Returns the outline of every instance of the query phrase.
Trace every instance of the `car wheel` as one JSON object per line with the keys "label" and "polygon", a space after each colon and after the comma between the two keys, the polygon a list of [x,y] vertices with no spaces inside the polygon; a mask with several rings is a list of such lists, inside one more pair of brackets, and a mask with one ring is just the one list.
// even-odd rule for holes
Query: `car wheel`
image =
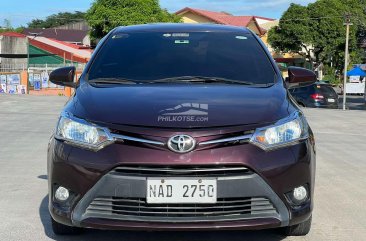
{"label": "car wheel", "polygon": [[299,224],[282,228],[282,233],[286,235],[287,236],[304,236],[308,234],[311,228],[312,218],[312,216],[310,216],[310,218],[304,222]]}
{"label": "car wheel", "polygon": [[80,234],[82,230],[81,228],[74,227],[61,224],[57,222],[51,217],[52,227],[53,232],[57,235],[71,235]]}

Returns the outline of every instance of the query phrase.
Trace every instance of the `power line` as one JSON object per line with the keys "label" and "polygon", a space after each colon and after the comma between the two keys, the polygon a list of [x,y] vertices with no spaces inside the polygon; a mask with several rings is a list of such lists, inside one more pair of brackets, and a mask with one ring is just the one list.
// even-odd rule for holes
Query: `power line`
{"label": "power line", "polygon": [[343,16],[338,16],[334,15],[336,16],[326,16],[322,17],[304,18],[293,19],[289,19],[281,20],[280,18],[280,22],[298,21],[306,21],[315,20],[328,19],[343,18],[345,17]]}

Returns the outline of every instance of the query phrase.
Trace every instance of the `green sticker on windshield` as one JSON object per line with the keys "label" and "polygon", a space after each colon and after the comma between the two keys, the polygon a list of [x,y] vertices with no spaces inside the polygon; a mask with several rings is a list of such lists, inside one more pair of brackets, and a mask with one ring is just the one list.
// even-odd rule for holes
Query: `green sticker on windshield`
{"label": "green sticker on windshield", "polygon": [[191,42],[188,40],[175,40],[175,44],[188,44]]}
{"label": "green sticker on windshield", "polygon": [[112,39],[118,39],[127,38],[130,36],[127,34],[117,34],[115,35],[114,36],[113,34]]}

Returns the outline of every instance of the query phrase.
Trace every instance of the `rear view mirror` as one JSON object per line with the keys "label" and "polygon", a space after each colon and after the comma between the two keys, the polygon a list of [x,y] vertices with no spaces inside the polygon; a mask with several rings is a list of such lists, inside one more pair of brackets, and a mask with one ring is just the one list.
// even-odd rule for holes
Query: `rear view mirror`
{"label": "rear view mirror", "polygon": [[74,81],[76,69],[74,66],[70,66],[72,67],[66,67],[60,68],[55,70],[50,73],[49,80],[53,83],[57,85],[70,87],[74,88],[78,85]]}
{"label": "rear view mirror", "polygon": [[290,87],[291,87],[302,84],[311,84],[316,82],[317,80],[316,74],[312,71],[304,68],[296,67],[289,67],[288,70],[288,78],[286,78],[286,82],[289,88]]}

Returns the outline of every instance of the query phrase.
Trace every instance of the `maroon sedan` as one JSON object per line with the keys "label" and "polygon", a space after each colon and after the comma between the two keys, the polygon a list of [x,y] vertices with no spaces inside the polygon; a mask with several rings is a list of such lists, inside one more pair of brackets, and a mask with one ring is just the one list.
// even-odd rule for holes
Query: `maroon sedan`
{"label": "maroon sedan", "polygon": [[310,231],[313,205],[315,166],[315,146],[313,134],[303,114],[290,96],[287,87],[316,81],[313,72],[295,67],[289,68],[289,78],[284,81],[276,64],[258,37],[248,29],[218,25],[154,24],[115,28],[99,44],[80,79],[75,83],[75,67],[68,67],[56,70],[49,77],[54,84],[75,88],[75,93],[63,109],[54,134],[50,140],[48,150],[49,204],[53,230],[57,234],[74,234],[85,228],[128,230],[213,230],[234,229],[238,230],[279,228],[287,235],[305,235]]}

